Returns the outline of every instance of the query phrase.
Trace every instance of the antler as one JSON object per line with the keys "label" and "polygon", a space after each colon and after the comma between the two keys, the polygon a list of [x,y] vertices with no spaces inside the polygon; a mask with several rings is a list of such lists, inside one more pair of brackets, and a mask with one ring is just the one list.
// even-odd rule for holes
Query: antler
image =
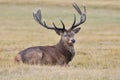
{"label": "antler", "polygon": [[55,30],[60,30],[64,31],[65,30],[65,26],[62,20],[60,20],[63,26],[63,28],[57,28],[55,24],[54,23],[53,21],[52,25],[53,23],[53,27],[47,25],[45,21],[42,21],[41,10],[39,8],[36,13],[34,12],[33,11],[33,16],[34,18],[39,24],[48,29]]}
{"label": "antler", "polygon": [[74,13],[74,21],[71,28],[69,29],[71,30],[75,28],[80,25],[86,21],[86,7],[84,5],[84,12],[82,14],[82,12],[76,3],[74,3],[73,6],[75,9],[79,14],[80,16],[81,14],[80,22],[76,23],[76,15]]}
{"label": "antler", "polygon": [[[53,23],[55,22],[51,23],[54,25],[52,27],[47,25],[45,21],[42,21],[42,19],[41,10],[39,9],[38,8],[37,12],[33,12],[33,16],[34,18],[39,24],[48,29],[54,30],[65,31],[65,29],[66,31],[65,26],[62,20],[60,20],[62,24],[63,28],[57,28],[57,26]],[[86,21],[86,9],[84,5],[84,11],[83,13],[75,2],[73,5],[73,6],[75,9],[79,14],[80,16],[81,14],[80,22],[76,23],[76,16],[74,13],[74,20],[72,26],[69,30],[72,30]]]}

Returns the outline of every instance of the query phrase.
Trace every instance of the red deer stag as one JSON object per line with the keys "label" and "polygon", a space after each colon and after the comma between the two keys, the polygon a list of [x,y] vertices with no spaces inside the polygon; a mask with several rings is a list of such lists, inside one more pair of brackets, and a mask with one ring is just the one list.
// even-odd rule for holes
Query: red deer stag
{"label": "red deer stag", "polygon": [[70,29],[65,29],[65,26],[62,20],[60,20],[62,24],[63,28],[58,28],[53,22],[53,27],[47,25],[45,21],[42,21],[42,19],[41,10],[37,10],[37,12],[33,13],[33,16],[34,18],[39,24],[48,29],[54,30],[57,34],[61,36],[61,38],[59,42],[55,45],[51,46],[41,46],[31,47],[24,50],[20,52],[16,55],[15,60],[16,62],[20,62],[20,61],[24,63],[30,64],[34,64],[47,65],[45,64],[54,65],[65,65],[69,63],[73,58],[75,54],[74,45],[75,42],[74,35],[79,32],[81,28],[79,27],[77,27],[86,21],[86,9],[84,5],[84,11],[83,13],[75,2],[73,5],[73,6],[77,12],[78,12],[80,16],[81,15],[80,21],[77,24],[76,21],[76,16],[74,13],[74,20],[72,25]]}

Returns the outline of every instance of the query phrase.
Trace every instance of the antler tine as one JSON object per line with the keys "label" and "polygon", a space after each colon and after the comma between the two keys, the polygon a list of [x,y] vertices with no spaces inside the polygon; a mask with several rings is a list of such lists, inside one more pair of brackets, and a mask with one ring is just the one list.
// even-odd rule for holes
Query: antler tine
{"label": "antler tine", "polygon": [[83,15],[82,19],[82,23],[84,23],[86,20],[86,7],[84,6],[83,5],[84,9],[84,13],[81,15]]}
{"label": "antler tine", "polygon": [[[36,21],[43,26],[45,25],[41,22],[41,17],[42,19],[41,14],[41,10],[40,9],[35,13],[33,13],[33,16]],[[44,21],[44,23],[45,23],[45,22]]]}
{"label": "antler tine", "polygon": [[76,15],[74,13],[74,20],[71,28],[69,29],[73,29],[74,24],[75,26],[76,20]]}
{"label": "antler tine", "polygon": [[54,22],[52,23],[55,28],[56,29],[60,29],[58,28],[57,27]]}
{"label": "antler tine", "polygon": [[65,25],[62,20],[60,20],[63,26],[63,30],[65,30]]}
{"label": "antler tine", "polygon": [[[33,16],[35,20],[35,21],[39,23],[39,16],[38,18],[35,12],[33,12]],[[38,11],[40,11],[39,9]]]}
{"label": "antler tine", "polygon": [[54,27],[47,26],[46,22],[44,20],[42,23],[42,19],[41,10],[39,8],[36,13],[34,12],[33,11],[33,16],[34,18],[39,24],[48,29],[54,30],[58,28],[54,26]]}
{"label": "antler tine", "polygon": [[84,12],[82,14],[82,12],[76,3],[74,3],[73,6],[77,12],[81,15],[80,22],[79,22],[75,24],[76,21],[76,17],[74,13],[74,21],[72,27],[69,29],[71,30],[75,28],[80,25],[86,21],[86,7],[84,5]]}
{"label": "antler tine", "polygon": [[79,14],[83,14],[82,13],[80,9],[76,3],[74,3],[73,6]]}

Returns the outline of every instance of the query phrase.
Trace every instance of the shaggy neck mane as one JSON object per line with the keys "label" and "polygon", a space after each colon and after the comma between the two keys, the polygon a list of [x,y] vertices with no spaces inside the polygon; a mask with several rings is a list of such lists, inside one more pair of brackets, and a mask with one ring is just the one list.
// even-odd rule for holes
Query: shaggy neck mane
{"label": "shaggy neck mane", "polygon": [[65,45],[65,44],[62,40],[62,39],[59,41],[60,42],[55,45],[57,50],[58,50],[65,56],[67,63],[70,61],[71,61],[75,54],[74,46],[72,44],[71,46]]}

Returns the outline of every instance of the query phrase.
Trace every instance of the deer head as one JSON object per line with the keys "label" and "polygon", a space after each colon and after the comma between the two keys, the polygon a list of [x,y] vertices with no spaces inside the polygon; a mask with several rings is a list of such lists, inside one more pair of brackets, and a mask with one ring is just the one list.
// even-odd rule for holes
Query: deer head
{"label": "deer head", "polygon": [[67,45],[72,46],[75,42],[74,35],[79,32],[81,28],[79,27],[78,26],[82,24],[86,21],[86,9],[84,5],[84,11],[83,13],[75,2],[73,5],[73,6],[78,13],[81,17],[79,22],[77,24],[76,21],[76,16],[74,13],[74,20],[72,26],[68,29],[69,30],[65,29],[65,25],[62,20],[60,20],[62,24],[63,28],[59,28],[53,23],[55,22],[51,23],[54,25],[52,26],[48,26],[45,21],[42,21],[42,19],[41,10],[40,9],[36,11],[38,12],[34,12],[33,15],[34,18],[39,24],[48,29],[54,30],[57,34],[61,36],[61,40]]}

